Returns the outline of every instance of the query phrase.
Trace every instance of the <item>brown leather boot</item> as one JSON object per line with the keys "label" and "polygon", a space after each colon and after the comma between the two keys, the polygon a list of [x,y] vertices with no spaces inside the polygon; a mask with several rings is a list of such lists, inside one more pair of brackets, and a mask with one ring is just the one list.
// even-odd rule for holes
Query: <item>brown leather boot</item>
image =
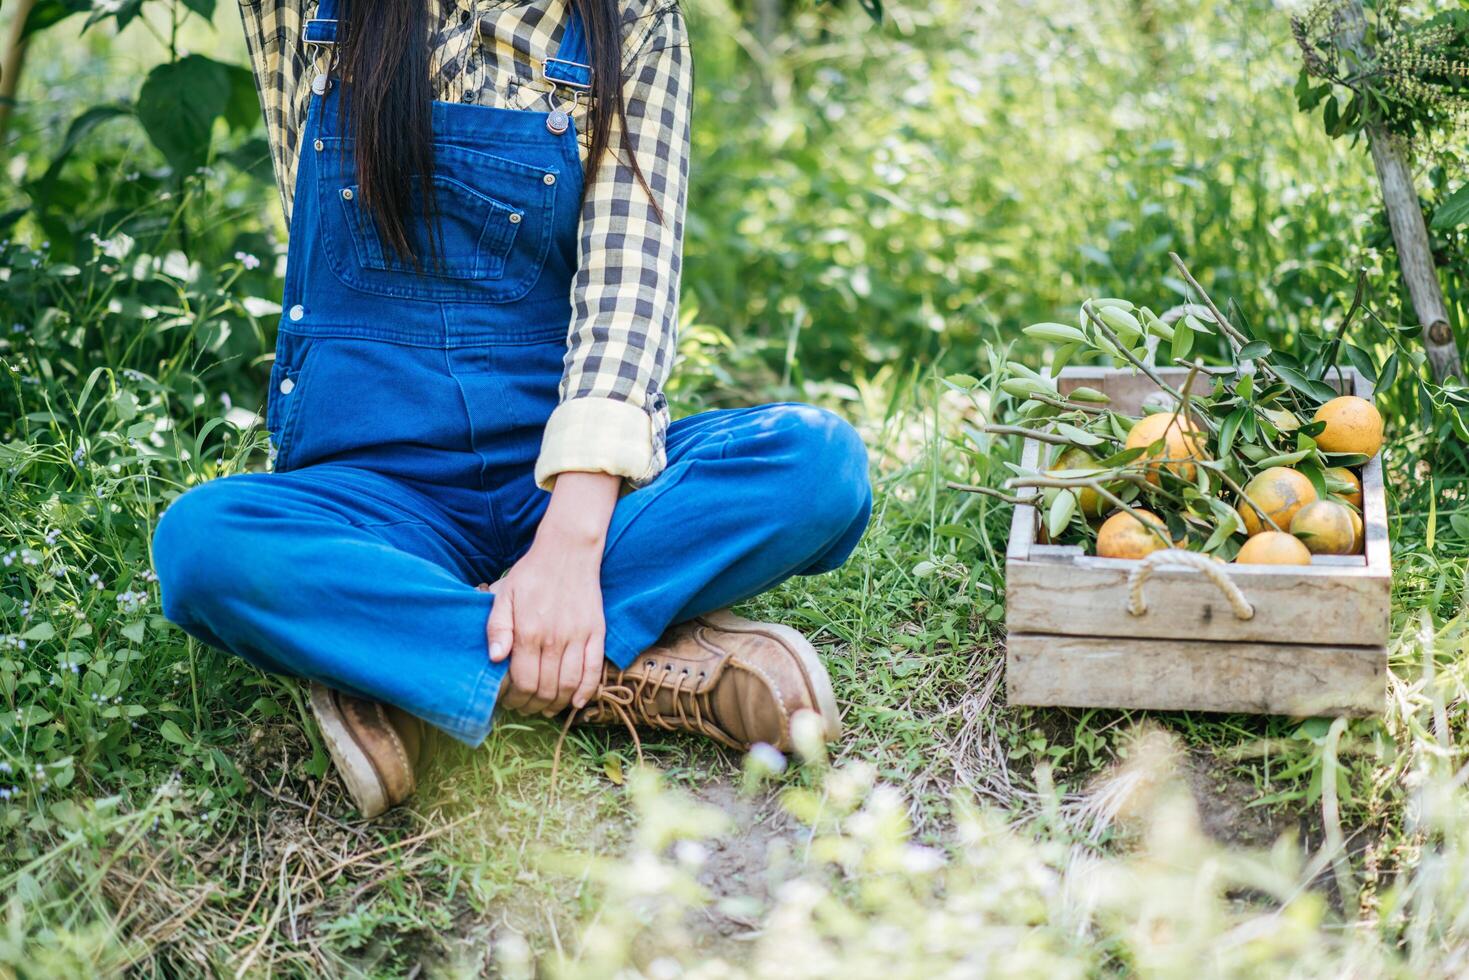
{"label": "brown leather boot", "polygon": [[310,702],[328,751],[349,794],[363,818],[373,818],[408,799],[416,788],[415,770],[426,742],[426,728],[420,720],[394,707],[344,694],[314,682],[310,686]]}
{"label": "brown leather boot", "polygon": [[792,720],[803,712],[815,713],[828,742],[840,737],[841,725],[829,677],[811,644],[798,631],[782,625],[754,622],[724,610],[675,627],[623,671],[608,663],[601,686],[591,703],[576,716],[577,723],[618,723],[705,735],[731,748],[746,750],[756,742],[766,742],[787,753],[793,748]]}

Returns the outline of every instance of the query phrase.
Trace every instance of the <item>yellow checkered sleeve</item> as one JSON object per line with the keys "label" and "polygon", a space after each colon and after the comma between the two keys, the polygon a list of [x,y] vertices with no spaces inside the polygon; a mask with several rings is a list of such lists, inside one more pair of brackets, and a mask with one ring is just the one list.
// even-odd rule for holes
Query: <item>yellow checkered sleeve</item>
{"label": "yellow checkered sleeve", "polygon": [[[573,283],[573,311],[560,404],[548,422],[535,478],[544,486],[560,471],[614,472],[639,485],[654,479],[664,465],[664,439],[668,415],[662,388],[672,366],[676,334],[689,154],[689,123],[692,99],[692,65],[680,13],[670,8],[624,71],[627,131],[615,130],[613,143],[584,199],[581,221],[579,268]],[[636,160],[646,181],[647,191],[638,183],[630,161]]]}
{"label": "yellow checkered sleeve", "polygon": [[[614,127],[611,144],[583,201],[579,240],[579,269],[571,288],[572,315],[558,407],[548,421],[536,470],[536,481],[549,489],[558,473],[572,471],[606,472],[626,478],[634,487],[648,483],[663,469],[668,410],[662,390],[674,359],[689,153],[689,121],[692,104],[692,65],[684,23],[675,0],[624,0],[621,13],[627,128]],[[576,124],[584,164],[589,152],[589,100],[551,84],[542,73],[543,60],[555,52],[569,17],[569,0],[427,0],[433,93],[437,99],[537,111],[567,109]],[[283,206],[289,221],[297,161],[316,65],[301,40],[302,28],[318,0],[239,0]],[[648,185],[645,191],[630,163],[635,159]]]}

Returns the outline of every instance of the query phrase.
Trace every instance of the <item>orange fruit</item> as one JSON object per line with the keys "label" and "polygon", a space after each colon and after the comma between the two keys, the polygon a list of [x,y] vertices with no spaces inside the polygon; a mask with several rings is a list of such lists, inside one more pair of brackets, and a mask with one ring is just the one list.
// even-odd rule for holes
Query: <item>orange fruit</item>
{"label": "orange fruit", "polygon": [[1265,531],[1250,538],[1240,550],[1235,559],[1237,564],[1310,565],[1311,553],[1299,539],[1283,532]]}
{"label": "orange fruit", "polygon": [[1344,467],[1336,467],[1326,470],[1327,476],[1339,482],[1350,484],[1354,488],[1351,492],[1341,491],[1333,494],[1360,510],[1363,502],[1361,482],[1351,469]]}
{"label": "orange fruit", "polygon": [[[1318,499],[1315,488],[1306,476],[1290,468],[1277,466],[1268,468],[1254,477],[1244,488],[1246,497],[1269,515],[1282,530],[1289,528],[1292,519],[1300,508]],[[1237,508],[1248,535],[1253,536],[1270,529],[1249,503],[1242,501]]]}
{"label": "orange fruit", "polygon": [[[1092,470],[1100,473],[1096,458],[1080,447],[1071,446],[1064,449],[1054,462],[1052,473],[1056,470],[1068,470],[1077,471]],[[1078,509],[1088,518],[1100,517],[1107,509],[1108,503],[1096,490],[1088,487],[1067,490],[1077,497]]]}
{"label": "orange fruit", "polygon": [[1371,402],[1353,395],[1345,395],[1328,401],[1316,411],[1313,421],[1326,423],[1325,429],[1315,437],[1316,444],[1322,451],[1330,453],[1359,453],[1369,457],[1375,456],[1383,444],[1384,424],[1382,416]]}
{"label": "orange fruit", "polygon": [[[1100,557],[1131,559],[1139,559],[1153,552],[1167,547],[1162,540],[1129,512],[1119,511],[1107,519],[1099,528],[1096,553]],[[1155,514],[1141,509],[1134,510],[1145,521],[1156,526],[1167,539],[1168,533],[1165,522]]]}
{"label": "orange fruit", "polygon": [[1363,554],[1365,542],[1363,519],[1357,511],[1350,511],[1354,534],[1351,554]]}
{"label": "orange fruit", "polygon": [[1289,529],[1291,534],[1303,541],[1309,551],[1314,554],[1348,555],[1353,553],[1358,531],[1353,522],[1356,513],[1345,504],[1335,500],[1315,500],[1300,508],[1292,519]]}
{"label": "orange fruit", "polygon": [[[1125,442],[1125,449],[1147,448],[1162,440],[1162,451],[1146,453],[1138,459],[1146,465],[1146,461],[1153,458],[1183,460],[1208,460],[1205,435],[1191,419],[1174,413],[1160,413],[1145,417],[1137,422],[1130,431]],[[1193,481],[1197,467],[1188,462],[1164,464],[1169,471],[1187,481]],[[1158,466],[1148,466],[1147,480],[1155,485],[1159,483]]]}

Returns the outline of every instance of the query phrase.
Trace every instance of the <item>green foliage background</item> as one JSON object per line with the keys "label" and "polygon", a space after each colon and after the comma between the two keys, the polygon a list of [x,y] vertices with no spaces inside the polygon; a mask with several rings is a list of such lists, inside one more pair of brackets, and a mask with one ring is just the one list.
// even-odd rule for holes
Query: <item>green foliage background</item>
{"label": "green foliage background", "polygon": [[[1266,0],[1172,4],[1148,0],[944,0],[889,5],[880,27],[854,6],[791,4],[768,33],[751,11],[716,0],[689,4],[698,74],[681,367],[673,390],[679,410],[792,395],[843,406],[873,439],[882,503],[864,558],[834,584],[781,592],[770,611],[874,653],[865,668],[837,667],[861,751],[882,761],[884,778],[915,781],[945,723],[898,717],[892,704],[933,707],[966,678],[963,656],[993,653],[1006,514],[943,493],[942,482],[987,464],[952,451],[958,428],[934,403],[933,371],[986,373],[992,346],[1039,364],[1047,350],[1021,341],[1021,325],[1070,317],[1081,296],[1120,295],[1161,310],[1185,298],[1166,261],[1177,250],[1216,297],[1231,297],[1254,335],[1286,350],[1341,314],[1363,269],[1372,305],[1389,324],[1401,318],[1391,244],[1363,148],[1332,140],[1295,105],[1299,58],[1284,14]],[[296,690],[191,643],[160,618],[147,547],[152,523],[173,496],[196,482],[264,463],[258,420],[273,338],[286,242],[232,3],[41,0],[30,55],[0,174],[0,846],[0,893],[17,923],[0,943],[0,971],[147,960],[112,905],[110,855],[148,835],[166,841],[226,840],[266,818],[261,782],[322,774],[326,757],[311,743],[264,757],[303,714]],[[1392,433],[1404,613],[1442,623],[1458,611],[1469,518],[1457,490],[1466,462],[1443,400],[1408,362],[1379,397]],[[1076,781],[1109,753],[1107,736],[1068,719],[1069,741],[1022,729],[1006,734],[1017,764],[1074,762]],[[1469,300],[1469,230],[1450,213],[1432,232],[1461,346]],[[1426,205],[1433,213],[1465,184],[1463,148],[1447,139],[1420,148]],[[1314,802],[1321,791],[1323,730],[1304,733],[1274,792]],[[392,913],[338,922],[324,948],[341,951],[395,935],[404,897]],[[492,858],[469,892],[486,902],[514,885]],[[1381,330],[1360,326],[1351,338],[1380,367],[1395,345]],[[932,820],[945,820],[948,795],[917,781]],[[1392,795],[1364,763],[1361,800]],[[1361,730],[1363,745],[1391,742],[1382,729]],[[1293,727],[1250,732],[1287,738]]]}

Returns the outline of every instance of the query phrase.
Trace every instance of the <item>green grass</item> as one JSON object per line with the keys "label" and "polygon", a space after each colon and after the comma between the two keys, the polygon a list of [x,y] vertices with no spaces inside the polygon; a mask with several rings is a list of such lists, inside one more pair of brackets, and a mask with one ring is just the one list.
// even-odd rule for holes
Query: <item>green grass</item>
{"label": "green grass", "polygon": [[[156,587],[146,575],[145,531],[173,482],[150,472],[164,465],[121,442],[117,464],[72,468],[65,448],[11,454],[6,534],[41,556],[7,581],[11,617],[28,595],[31,643],[0,660],[12,728],[2,751],[17,795],[0,810],[7,855],[0,874],[13,916],[0,961],[26,975],[58,975],[131,965],[144,973],[231,972],[246,960],[263,973],[397,975],[420,960],[465,970],[523,942],[531,957],[576,958],[585,923],[597,921],[606,892],[584,861],[616,857],[642,832],[627,784],[637,759],[630,738],[614,729],[573,732],[553,806],[549,764],[557,726],[542,720],[506,723],[480,751],[445,748],[413,805],[374,825],[356,822],[316,743],[298,689],[188,640],[156,616]],[[1463,541],[1443,538],[1427,551],[1428,485],[1393,466],[1396,583],[1393,699],[1385,719],[1351,723],[1337,742],[1326,723],[1248,717],[1006,708],[1003,698],[998,548],[1008,528],[1007,507],[943,488],[986,464],[956,445],[953,408],[927,379],[897,396],[892,414],[869,415],[852,405],[875,450],[877,501],[872,529],[851,562],[836,574],[794,581],[751,603],[746,612],[802,627],[827,654],[848,728],[830,763],[870,765],[878,781],[900,788],[916,840],[952,849],[967,801],[977,801],[1038,840],[1076,841],[1099,854],[1128,854],[1130,833],[1090,811],[1098,779],[1126,758],[1142,723],[1172,734],[1201,806],[1238,806],[1235,822],[1209,828],[1229,842],[1266,845],[1280,832],[1313,849],[1323,842],[1321,779],[1332,768],[1360,891],[1370,897],[1410,869],[1423,842],[1404,811],[1413,796],[1402,780],[1430,753],[1456,757],[1466,681],[1456,619],[1466,568]],[[793,769],[771,783],[757,779],[735,755],[691,739],[645,734],[643,755],[669,786],[695,797],[723,791],[783,829],[756,843],[792,849],[804,837],[778,801],[825,790],[827,765]],[[760,884],[749,873],[714,889],[727,904]],[[1435,689],[1424,684],[1424,634],[1437,651]],[[699,925],[691,935],[718,951],[728,938]],[[66,430],[49,427],[28,437],[44,447]],[[1452,508],[1445,498],[1433,516],[1442,525]],[[96,499],[103,473],[115,490]],[[1314,886],[1339,904],[1329,880]],[[1454,695],[1432,706],[1434,689]]]}
{"label": "green grass", "polygon": [[[942,386],[946,371],[985,377],[1024,323],[1055,318],[1085,295],[1124,294],[1161,309],[1173,301],[1163,262],[1171,247],[1264,338],[1287,348],[1339,315],[1359,267],[1368,269],[1372,307],[1396,321],[1395,258],[1385,249],[1368,163],[1358,149],[1327,141],[1291,104],[1295,64],[1284,22],[1265,0],[1179,5],[1121,2],[973,6],[956,1],[897,8],[882,31],[840,8],[797,9],[761,59],[736,8],[709,2],[691,15],[701,67],[680,370],[670,393],[681,410],[795,396],[834,406],[858,423],[872,451],[876,506],[870,533],[842,571],[784,584],[743,611],[804,629],[825,653],[845,717],[843,741],[780,774],[696,739],[643,733],[644,772],[631,739],[618,729],[576,729],[552,797],[552,722],[507,722],[479,751],[445,747],[412,805],[369,825],[356,820],[326,762],[299,688],[190,641],[160,618],[147,541],[161,508],[188,485],[264,464],[256,419],[269,354],[283,232],[253,134],[217,133],[214,170],[178,178],[122,119],[90,135],[49,181],[42,180],[72,118],[89,105],[131,95],[155,42],[58,27],[38,39],[0,200],[0,546],[0,720],[0,977],[259,975],[612,975],[905,975],[1416,976],[1449,974],[1469,947],[1463,737],[1469,685],[1463,605],[1469,564],[1469,462],[1407,365],[1379,401],[1387,417],[1394,588],[1391,695],[1382,717],[1335,727],[1328,720],[1008,707],[1003,691],[1003,557],[1009,507],[945,484],[996,482],[1010,450],[974,433],[989,411]],[[1463,154],[1432,148],[1431,192],[1441,198],[1462,181]],[[1380,360],[1394,343],[1366,324],[1352,338]],[[221,57],[230,45],[194,22],[186,38]],[[1457,325],[1465,289],[1456,264],[1446,276]],[[1022,341],[1011,355],[1039,366],[1050,352]],[[1457,264],[1465,236],[1445,233],[1436,243]]]}

